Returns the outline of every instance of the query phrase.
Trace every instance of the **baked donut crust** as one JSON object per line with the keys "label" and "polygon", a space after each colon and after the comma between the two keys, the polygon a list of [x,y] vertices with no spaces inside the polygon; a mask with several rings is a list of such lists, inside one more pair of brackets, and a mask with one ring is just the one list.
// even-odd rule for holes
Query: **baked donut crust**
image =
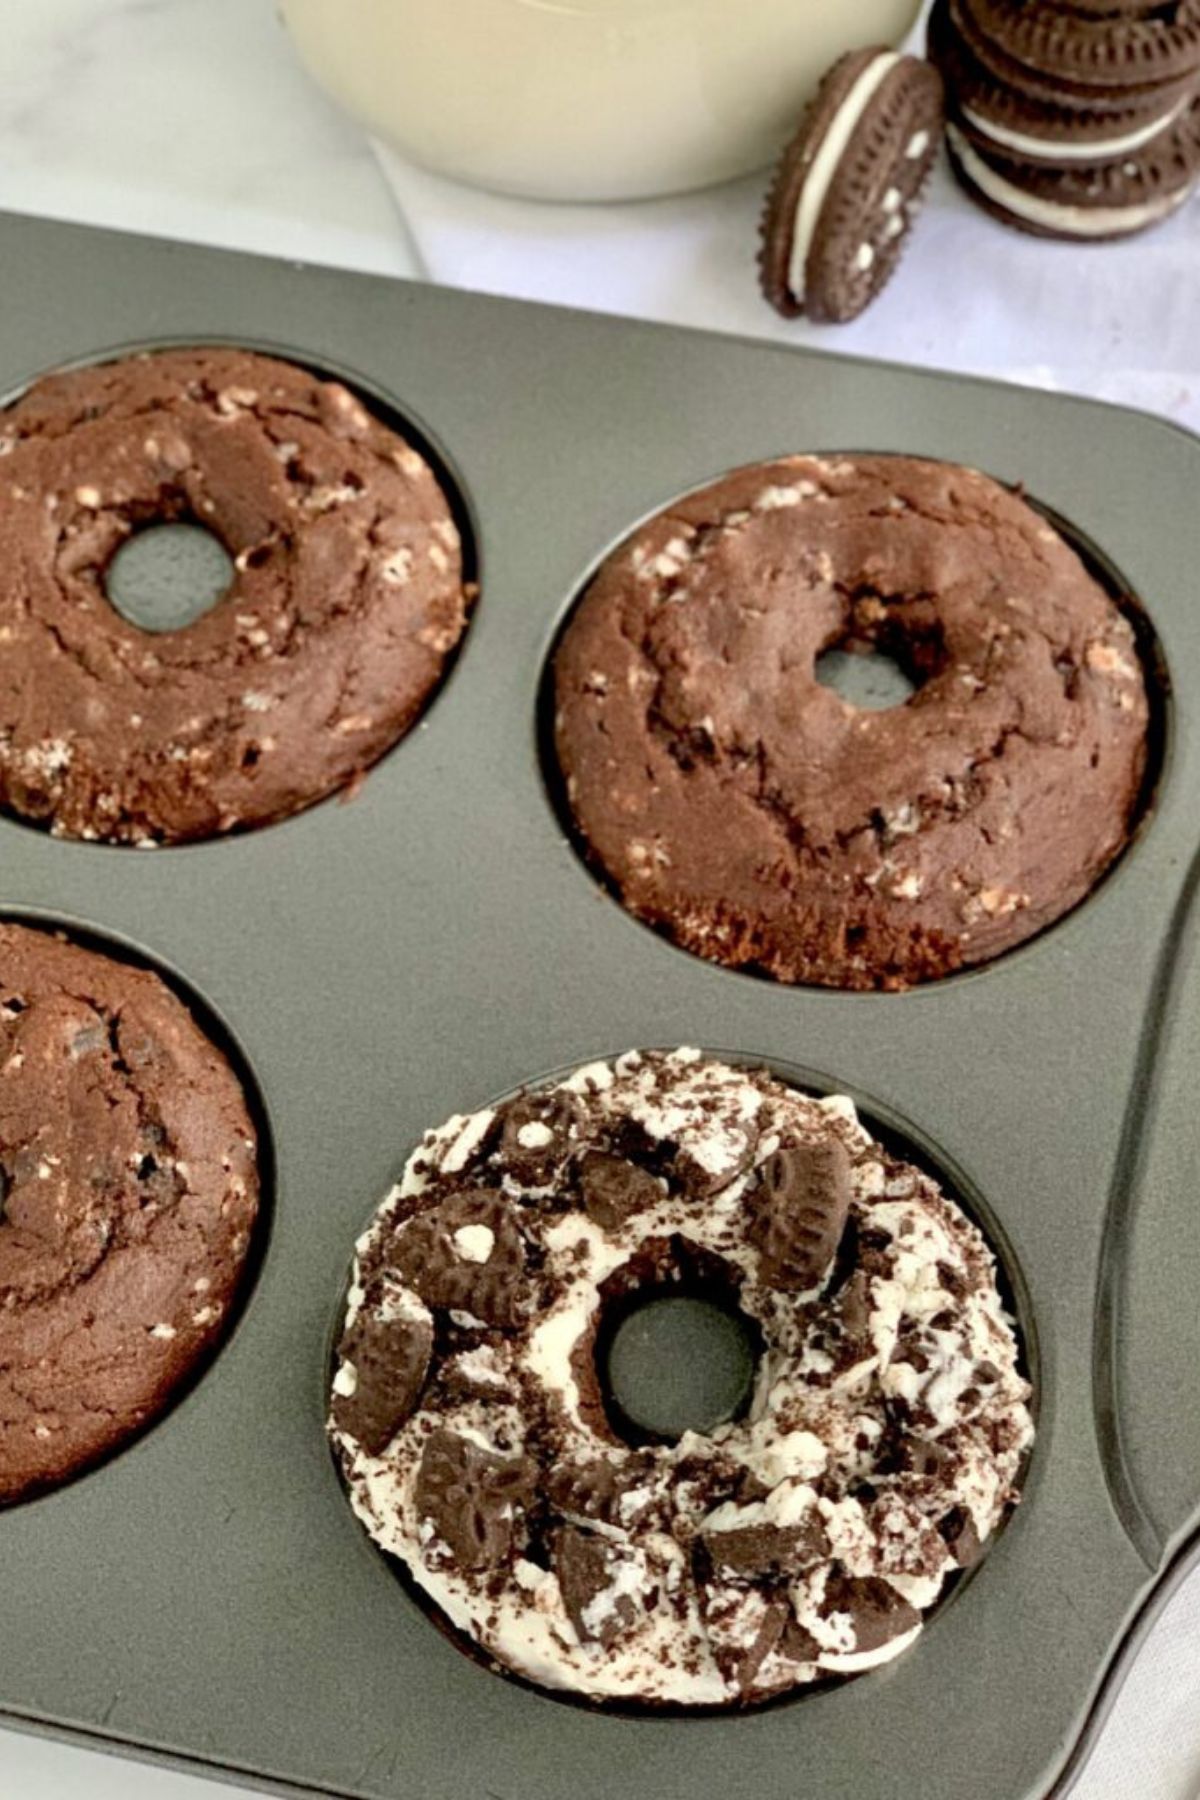
{"label": "baked donut crust", "polygon": [[[356,1514],[437,1608],[497,1663],[540,1684],[591,1698],[687,1707],[738,1706],[883,1663],[909,1645],[949,1576],[975,1562],[1013,1497],[1032,1428],[1014,1331],[997,1290],[994,1261],[979,1232],[929,1178],[872,1141],[846,1098],[812,1099],[772,1078],[681,1051],[627,1054],[428,1133],[360,1242],[333,1376],[329,1428]],[[677,1291],[698,1277],[722,1285],[763,1343],[748,1414],[672,1443],[623,1441],[610,1415],[595,1350],[607,1315],[633,1295]]]}
{"label": "baked donut crust", "polygon": [[241,1085],[223,1054],[159,977],[40,930],[0,922],[0,1504],[14,1502],[65,1481],[120,1447],[161,1413],[222,1337],[243,1284],[260,1197],[256,1135]]}
{"label": "baked donut crust", "polygon": [[[426,461],[343,386],[280,360],[231,348],[153,352],[43,378],[0,419],[0,805],[63,836],[142,846],[204,838],[281,819],[355,780],[408,731],[430,698],[466,625],[473,590],[464,585],[460,536],[447,499]],[[216,605],[182,629],[149,633],[126,620],[107,600],[103,577],[116,552],[144,525],[181,521],[204,525],[222,541],[234,563],[233,585]]]}
{"label": "baked donut crust", "polygon": [[[700,956],[787,982],[863,989],[908,987],[993,958],[1057,920],[1086,896],[1124,846],[1135,823],[1147,769],[1147,684],[1130,622],[1052,525],[1018,496],[973,470],[898,456],[795,457],[740,470],[652,518],[603,564],[566,625],[553,661],[554,741],[567,804],[582,846],[631,912]],[[876,712],[855,707],[817,679],[816,660],[829,648],[884,651],[919,685],[907,703]]]}

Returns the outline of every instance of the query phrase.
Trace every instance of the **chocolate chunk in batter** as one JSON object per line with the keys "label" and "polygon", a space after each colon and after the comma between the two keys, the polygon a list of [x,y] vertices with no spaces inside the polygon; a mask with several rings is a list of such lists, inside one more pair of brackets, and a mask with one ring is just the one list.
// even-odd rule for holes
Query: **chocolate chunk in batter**
{"label": "chocolate chunk in batter", "polygon": [[353,1394],[335,1393],[333,1412],[339,1426],[354,1436],[371,1455],[379,1455],[416,1408],[425,1385],[433,1349],[433,1328],[430,1319],[379,1316],[364,1310],[344,1335],[338,1353],[341,1363],[353,1367],[355,1383]]}
{"label": "chocolate chunk in batter", "polygon": [[510,1202],[499,1192],[482,1189],[453,1193],[407,1222],[398,1232],[389,1257],[389,1269],[430,1307],[465,1311],[489,1326],[512,1327],[520,1315],[525,1289],[525,1245]]}
{"label": "chocolate chunk in batter", "polygon": [[0,924],[0,1503],[14,1501],[63,1481],[119,1446],[160,1413],[217,1342],[240,1287],[258,1206],[255,1135],[242,1089],[228,1062],[160,977],[38,930]]}
{"label": "chocolate chunk in batter", "polygon": [[517,1516],[531,1501],[535,1492],[537,1468],[528,1457],[504,1457],[488,1451],[450,1430],[436,1430],[426,1442],[415,1486],[415,1500],[420,1516],[428,1519],[460,1568],[476,1572],[501,1565],[511,1553],[518,1528]]}
{"label": "chocolate chunk in batter", "polygon": [[830,1138],[817,1142],[795,1140],[776,1151],[764,1164],[749,1203],[752,1209],[751,1239],[762,1255],[764,1274],[771,1284],[786,1291],[808,1291],[818,1286],[831,1266],[844,1230],[850,1203],[850,1166],[848,1154],[840,1139]]}
{"label": "chocolate chunk in batter", "polygon": [[615,1641],[637,1616],[638,1607],[633,1595],[613,1590],[620,1574],[621,1558],[613,1543],[598,1534],[567,1525],[556,1535],[553,1548],[553,1565],[568,1616],[581,1642],[596,1642],[605,1647]]}
{"label": "chocolate chunk in batter", "polygon": [[658,1181],[647,1171],[622,1157],[599,1151],[589,1151],[580,1161],[578,1173],[580,1191],[587,1215],[604,1230],[618,1230],[632,1217],[651,1208],[663,1198],[663,1190]]}

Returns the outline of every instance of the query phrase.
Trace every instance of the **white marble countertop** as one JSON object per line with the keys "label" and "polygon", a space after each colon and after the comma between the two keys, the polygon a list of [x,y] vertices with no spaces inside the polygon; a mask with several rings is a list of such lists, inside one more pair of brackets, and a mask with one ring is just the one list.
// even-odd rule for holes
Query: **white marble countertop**
{"label": "white marble countertop", "polygon": [[297,65],[269,0],[0,0],[0,208],[392,274],[414,272],[397,213],[366,138],[325,100]]}
{"label": "white marble countertop", "polygon": [[[406,234],[368,143],[312,86],[292,59],[268,0],[0,0],[0,207],[391,274],[417,272]],[[1099,1756],[1076,1789],[1077,1800],[1194,1800],[1200,1772],[1200,1680],[1146,1652],[1128,1682]],[[0,1796],[14,1800],[203,1800],[217,1792],[209,1782],[43,1740],[0,1733]],[[1194,1578],[1170,1606],[1156,1638],[1200,1642],[1200,1578]],[[1133,1779],[1142,1747],[1168,1740],[1174,1752],[1148,1779]]]}

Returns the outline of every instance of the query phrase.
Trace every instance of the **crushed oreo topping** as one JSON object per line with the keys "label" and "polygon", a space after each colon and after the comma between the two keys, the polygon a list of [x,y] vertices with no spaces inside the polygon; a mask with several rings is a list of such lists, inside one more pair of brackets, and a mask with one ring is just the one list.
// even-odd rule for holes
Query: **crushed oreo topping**
{"label": "crushed oreo topping", "polygon": [[648,1211],[662,1198],[662,1186],[650,1173],[622,1157],[601,1151],[588,1151],[580,1162],[578,1180],[585,1210],[590,1218],[605,1230],[618,1229],[636,1214]]}
{"label": "crushed oreo topping", "polygon": [[395,1236],[389,1261],[391,1273],[408,1284],[427,1306],[469,1313],[487,1325],[511,1327],[518,1318],[524,1299],[525,1246],[513,1209],[503,1195],[484,1189],[450,1193],[443,1201],[409,1220]]}
{"label": "crushed oreo topping", "polygon": [[837,1137],[816,1143],[800,1140],[778,1148],[760,1170],[758,1187],[751,1201],[752,1216],[751,1237],[762,1257],[765,1278],[780,1289],[807,1291],[816,1287],[830,1268],[845,1226],[850,1204],[850,1162],[844,1145]]}
{"label": "crushed oreo topping", "polygon": [[338,1352],[341,1362],[333,1409],[339,1427],[357,1439],[370,1454],[378,1455],[415,1410],[424,1389],[433,1350],[433,1323],[431,1317],[382,1317],[364,1312],[344,1333]]}
{"label": "crushed oreo topping", "polygon": [[[627,1054],[428,1133],[359,1245],[329,1421],[354,1507],[377,1542],[403,1561],[431,1602],[496,1661],[544,1685],[604,1698],[684,1706],[741,1706],[882,1662],[906,1648],[948,1577],[976,1560],[1016,1494],[1032,1430],[1018,1348],[983,1237],[928,1176],[871,1140],[847,1099],[813,1099],[771,1078],[683,1051]],[[666,1292],[736,1307],[751,1333],[758,1366],[747,1411],[703,1432],[637,1443],[604,1387],[604,1343],[629,1310]]]}
{"label": "crushed oreo topping", "polygon": [[553,1565],[566,1611],[581,1643],[591,1641],[607,1648],[636,1618],[637,1604],[631,1593],[622,1591],[622,1557],[611,1539],[568,1525],[557,1534],[553,1550]]}
{"label": "crushed oreo topping", "polygon": [[528,1458],[497,1455],[450,1431],[436,1431],[426,1442],[416,1479],[415,1498],[418,1514],[428,1521],[459,1567],[470,1572],[494,1568],[509,1556],[518,1532],[518,1514],[533,1499],[537,1470]]}

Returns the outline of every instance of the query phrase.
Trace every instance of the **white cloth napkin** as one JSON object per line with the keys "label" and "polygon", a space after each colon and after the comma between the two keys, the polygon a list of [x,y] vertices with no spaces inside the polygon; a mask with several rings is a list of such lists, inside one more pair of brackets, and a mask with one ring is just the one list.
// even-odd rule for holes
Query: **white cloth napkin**
{"label": "white cloth napkin", "polygon": [[[783,322],[758,293],[756,266],[757,224],[765,183],[761,176],[694,196],[654,202],[601,206],[542,205],[492,196],[443,180],[377,144],[380,162],[401,209],[418,266],[434,281],[477,290],[992,376],[1143,407],[1200,432],[1200,197],[1195,196],[1167,225],[1124,244],[1072,246],[1027,238],[994,222],[960,192],[945,165],[938,169],[898,274],[879,300],[857,321],[842,328]],[[1200,1569],[1171,1602],[1143,1649],[1076,1788],[1072,1800],[1197,1800],[1200,1795]]]}
{"label": "white cloth napkin", "polygon": [[1200,431],[1200,193],[1163,226],[1125,243],[1071,245],[1031,238],[996,223],[961,193],[945,165],[938,169],[898,271],[889,286],[860,319],[842,327],[783,321],[767,305],[757,288],[757,223],[765,182],[761,176],[679,199],[606,206],[541,205],[487,195],[436,177],[378,145],[381,163],[407,223],[417,257],[430,278],[450,285],[772,339],[804,346],[983,374],[1144,407]]}

